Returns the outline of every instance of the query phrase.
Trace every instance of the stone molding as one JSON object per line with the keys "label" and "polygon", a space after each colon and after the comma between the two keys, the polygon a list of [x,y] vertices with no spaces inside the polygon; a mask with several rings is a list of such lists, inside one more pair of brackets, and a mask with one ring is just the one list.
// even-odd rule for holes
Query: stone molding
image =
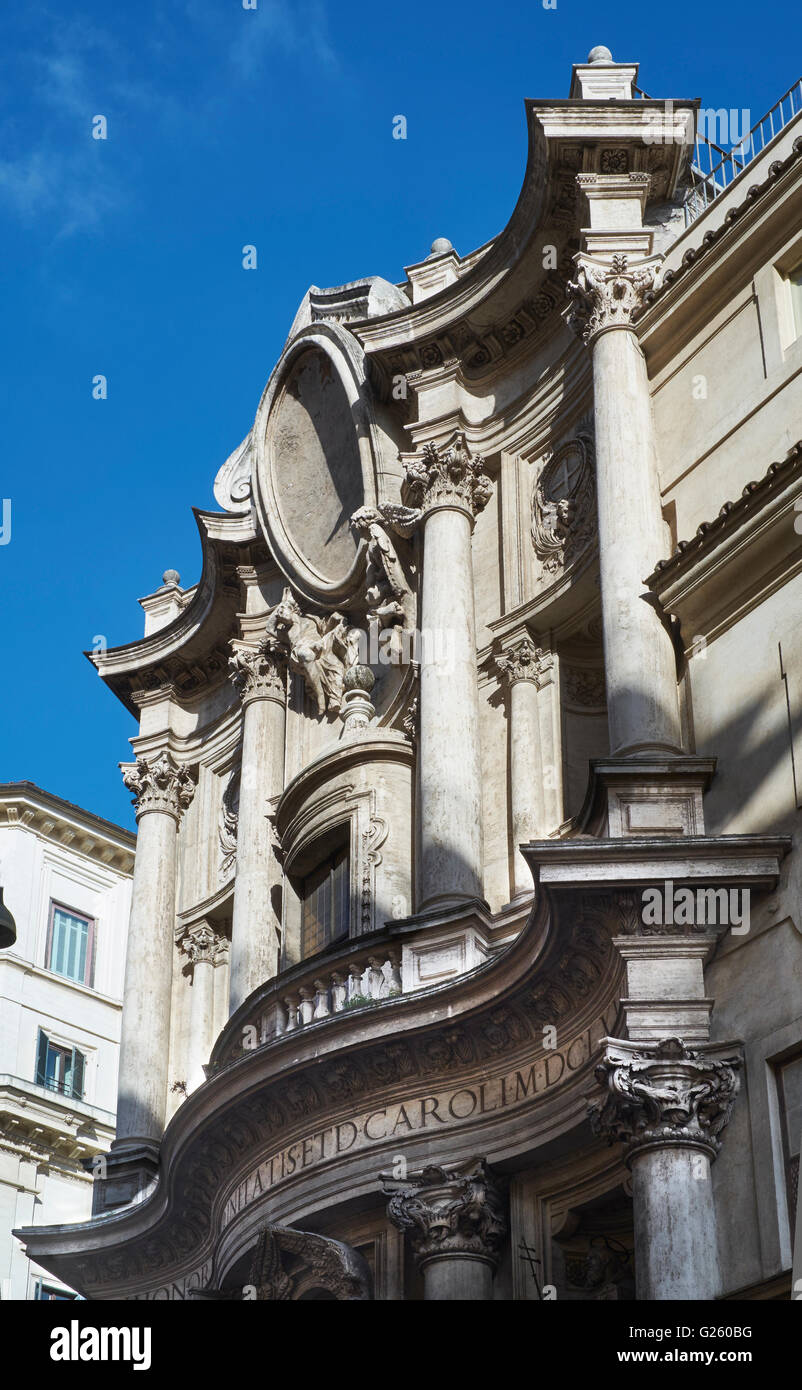
{"label": "stone molding", "polygon": [[606,1099],[590,1105],[590,1123],[595,1134],[606,1137],[609,1143],[624,1142],[628,1147],[628,1162],[642,1149],[675,1145],[698,1147],[714,1158],[722,1146],[720,1137],[729,1120],[739,1088],[738,1069],[742,1066],[737,1044],[704,1044],[692,1050],[680,1039],[668,1038],[649,1044],[606,1039],[604,1055],[595,1070],[597,1082],[607,1090]]}
{"label": "stone molding", "polygon": [[416,1260],[420,1269],[433,1259],[465,1256],[483,1260],[495,1267],[507,1228],[505,1205],[501,1187],[484,1159],[473,1159],[467,1163],[453,1167],[429,1165],[400,1184],[386,1174],[380,1176],[386,1193],[390,1195],[387,1211],[390,1219],[400,1231],[409,1233]]}
{"label": "stone molding", "polygon": [[187,767],[176,763],[168,751],[164,750],[154,755],[138,757],[133,764],[119,764],[126,788],[134,793],[133,803],[137,821],[147,812],[158,812],[172,816],[179,824],[184,811],[193,799],[197,780]]}
{"label": "stone molding", "polygon": [[286,694],[286,676],[287,650],[274,636],[266,634],[259,646],[255,649],[232,643],[233,653],[229,660],[230,677],[244,705],[255,699],[272,699],[283,702]]}
{"label": "stone molding", "polygon": [[568,282],[566,289],[572,304],[568,317],[569,324],[587,345],[601,333],[613,329],[632,329],[635,320],[646,304],[648,296],[659,288],[662,258],[657,256],[631,263],[626,253],[615,253],[609,263],[583,254],[576,258],[576,279]]}
{"label": "stone molding", "polygon": [[433,442],[426,443],[419,455],[403,456],[406,495],[411,507],[411,516],[423,517],[440,508],[458,509],[468,514],[472,521],[485,506],[492,495],[492,483],[485,473],[484,460],[480,455],[473,456],[469,454],[464,436],[457,432],[448,444],[439,447]]}

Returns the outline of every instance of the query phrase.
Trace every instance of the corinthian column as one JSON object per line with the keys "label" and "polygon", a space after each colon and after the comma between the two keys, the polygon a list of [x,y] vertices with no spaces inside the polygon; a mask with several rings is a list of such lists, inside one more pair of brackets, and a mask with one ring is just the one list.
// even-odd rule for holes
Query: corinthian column
{"label": "corinthian column", "polygon": [[277,974],[280,942],[280,924],[271,892],[282,880],[273,850],[267,801],[282,791],[284,771],[286,702],[286,649],[268,634],[257,650],[238,646],[230,662],[232,679],[241,696],[243,707],[243,732],[230,967],[230,1010],[232,1014],[257,986]]}
{"label": "corinthian column", "polygon": [[513,897],[530,895],[532,891],[532,874],[518,846],[545,834],[545,804],[538,703],[540,652],[527,636],[520,641],[495,658],[495,664],[509,692],[508,724],[511,812],[513,843]]}
{"label": "corinthian column", "polygon": [[409,498],[423,520],[423,572],[421,602],[419,764],[420,789],[420,830],[419,909],[449,906],[482,897],[482,787],[471,540],[475,516],[486,505],[492,489],[481,458],[470,458],[460,436],[447,447],[425,446],[421,458],[404,460]]}
{"label": "corinthian column", "polygon": [[175,917],[177,829],[183,812],[194,796],[195,782],[186,767],[177,765],[167,750],[157,754],[138,758],[134,764],[121,765],[123,780],[134,796],[138,829],[126,962],[119,1071],[116,1144],[155,1146],[162,1136],[166,1110]]}
{"label": "corinthian column", "polygon": [[661,257],[647,255],[654,235],[641,225],[650,176],[636,173],[624,175],[582,174],[576,180],[589,201],[591,228],[584,236],[591,253],[576,256],[576,278],[567,288],[575,303],[572,321],[592,349],[593,367],[597,496],[603,627],[611,755],[655,754],[680,751],[680,730],[674,653],[671,640],[654,610],[645,600],[645,578],[666,552],[647,367],[633,323],[647,296],[658,285]]}
{"label": "corinthian column", "polygon": [[203,1065],[208,1061],[215,1038],[214,971],[219,960],[226,954],[228,945],[208,922],[201,922],[186,933],[181,942],[181,948],[188,958],[192,971],[189,1038],[188,1087],[192,1091],[205,1080]]}
{"label": "corinthian column", "polygon": [[383,1174],[381,1180],[390,1198],[387,1215],[400,1231],[409,1233],[415,1258],[424,1279],[424,1300],[490,1300],[493,1295],[493,1278],[507,1226],[501,1189],[484,1160],[474,1159],[467,1163],[449,1168],[431,1165],[400,1183]]}
{"label": "corinthian column", "polygon": [[596,1069],[596,1078],[607,1091],[606,1099],[591,1109],[591,1124],[596,1133],[627,1144],[627,1162],[632,1174],[637,1299],[642,1300],[714,1300],[722,1292],[710,1166],[721,1146],[720,1135],[728,1121],[737,1092],[740,1060],[732,1045],[704,1044],[693,1050],[674,1038],[650,1044],[606,1039],[604,1057]]}

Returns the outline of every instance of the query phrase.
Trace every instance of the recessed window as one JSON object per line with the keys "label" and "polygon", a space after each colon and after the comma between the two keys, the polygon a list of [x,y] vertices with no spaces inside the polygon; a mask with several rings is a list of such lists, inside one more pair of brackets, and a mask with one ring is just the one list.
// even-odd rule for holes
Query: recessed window
{"label": "recessed window", "polygon": [[94,920],[51,901],[46,960],[46,968],[70,980],[91,986],[93,982],[94,960]]}
{"label": "recessed window", "polygon": [[77,1293],[68,1291],[57,1286],[49,1284],[42,1280],[36,1280],[34,1300],[47,1301],[80,1301],[80,1297]]}
{"label": "recessed window", "polygon": [[788,272],[787,278],[790,289],[795,337],[798,338],[802,337],[802,261],[795,268]]}
{"label": "recessed window", "polygon": [[781,1120],[786,1186],[791,1230],[794,1230],[797,1203],[800,1157],[800,1141],[802,1137],[802,1052],[777,1065],[777,1086]]}
{"label": "recessed window", "polygon": [[303,958],[311,956],[338,940],[348,936],[350,927],[350,890],[349,855],[346,847],[342,847],[302,879],[300,885],[301,909],[301,952]]}
{"label": "recessed window", "polygon": [[55,1042],[40,1028],[38,1037],[36,1083],[55,1092],[78,1099],[83,1099],[85,1072],[85,1056],[76,1048]]}

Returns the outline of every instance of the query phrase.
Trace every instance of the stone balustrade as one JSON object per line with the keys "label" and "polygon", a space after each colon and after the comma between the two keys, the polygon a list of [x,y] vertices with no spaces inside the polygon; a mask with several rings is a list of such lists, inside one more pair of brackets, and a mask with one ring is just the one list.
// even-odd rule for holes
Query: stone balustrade
{"label": "stone balustrade", "polygon": [[337,962],[337,968],[331,969],[332,962],[321,962],[302,979],[292,981],[292,987],[274,1001],[274,1006],[263,1020],[262,1041],[267,1041],[306,1026],[311,1023],[348,1010],[374,1004],[402,993],[401,958],[398,951],[379,948],[370,954],[355,952],[344,962]]}

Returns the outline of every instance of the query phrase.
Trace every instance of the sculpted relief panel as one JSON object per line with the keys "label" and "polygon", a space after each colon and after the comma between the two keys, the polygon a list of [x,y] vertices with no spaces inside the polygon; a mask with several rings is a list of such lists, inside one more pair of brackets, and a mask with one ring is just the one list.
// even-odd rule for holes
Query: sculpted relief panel
{"label": "sculpted relief panel", "polygon": [[537,476],[532,495],[532,513],[531,536],[535,553],[540,563],[540,582],[551,582],[579,559],[592,543],[596,531],[593,436],[588,429],[580,429],[575,436],[562,443],[547,456]]}

